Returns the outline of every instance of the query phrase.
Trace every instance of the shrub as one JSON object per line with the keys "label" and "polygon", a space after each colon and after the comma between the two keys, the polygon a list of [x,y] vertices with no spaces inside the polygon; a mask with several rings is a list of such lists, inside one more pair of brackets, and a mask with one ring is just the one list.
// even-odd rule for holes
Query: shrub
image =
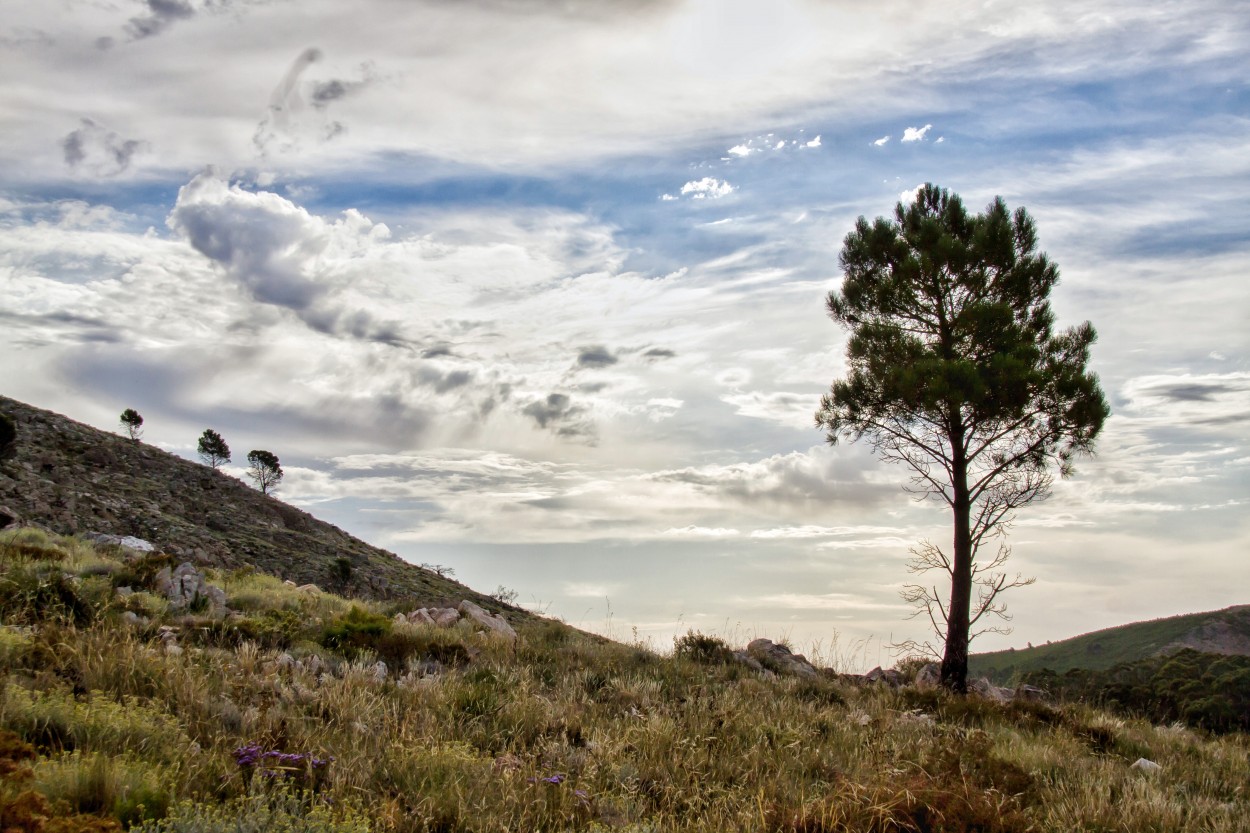
{"label": "shrub", "polygon": [[734,661],[733,651],[722,639],[691,630],[685,635],[676,639],[674,645],[674,655],[702,664],[713,665],[729,664]]}
{"label": "shrub", "polygon": [[85,755],[75,752],[58,758],[41,762],[35,767],[34,783],[55,807],[64,807],[77,814],[110,815],[127,826],[164,816],[171,802],[169,793],[160,774],[149,766],[131,759],[104,754]]}
{"label": "shrub", "polygon": [[371,827],[366,817],[350,806],[332,806],[325,802],[310,802],[290,791],[279,790],[265,791],[258,790],[246,796],[229,800],[221,804],[181,803],[172,808],[165,818],[131,828],[132,833],[369,833]]}
{"label": "shrub", "polygon": [[326,626],[323,630],[320,641],[323,646],[341,652],[349,658],[355,658],[364,650],[375,651],[380,638],[391,631],[392,625],[391,620],[382,615],[370,612],[354,604],[345,614]]}
{"label": "shrub", "polygon": [[15,455],[16,449],[17,428],[14,420],[6,414],[0,412],[0,460],[7,459]]}

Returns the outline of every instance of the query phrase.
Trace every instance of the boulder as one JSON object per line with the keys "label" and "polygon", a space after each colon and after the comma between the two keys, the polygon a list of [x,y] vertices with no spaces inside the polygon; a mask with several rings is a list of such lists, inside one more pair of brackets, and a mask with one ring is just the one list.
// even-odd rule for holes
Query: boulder
{"label": "boulder", "polygon": [[1008,703],[1014,698],[1015,694],[1014,690],[997,686],[985,677],[969,682],[968,687],[969,693],[974,693],[986,699],[1001,703]]}
{"label": "boulder", "polygon": [[1138,758],[1129,768],[1150,774],[1161,771],[1162,766],[1157,763],[1144,758]]}
{"label": "boulder", "polygon": [[310,583],[308,584],[300,585],[297,589],[302,592],[316,593],[320,593],[322,592],[316,584]]}
{"label": "boulder", "polygon": [[924,690],[936,688],[940,685],[940,666],[936,663],[931,662],[924,665],[918,670],[915,676],[914,683],[915,687]]}
{"label": "boulder", "polygon": [[200,599],[206,602],[213,613],[224,611],[226,604],[226,597],[224,591],[208,583],[203,575],[189,562],[184,562],[172,571],[167,567],[159,571],[154,581],[156,592],[164,596],[169,602],[171,610],[179,611],[191,607]]}
{"label": "boulder", "polygon": [[817,669],[801,655],[794,654],[786,647],[764,638],[758,638],[747,645],[747,654],[760,663],[764,668],[783,674],[808,678],[814,678],[819,676]]}
{"label": "boulder", "polygon": [[761,663],[745,651],[734,651],[732,655],[735,660],[754,671],[771,674]]}
{"label": "boulder", "polygon": [[408,613],[405,620],[410,623],[428,625],[432,626],[436,624],[435,620],[431,616],[427,609],[422,608]]}
{"label": "boulder", "polygon": [[459,612],[455,608],[435,609],[430,610],[428,615],[432,616],[433,623],[441,627],[449,627],[456,624],[461,617]]}
{"label": "boulder", "polygon": [[1026,684],[1020,684],[1015,690],[1014,695],[1014,699],[1018,700],[1033,701],[1044,701],[1049,699],[1050,695],[1046,690]]}
{"label": "boulder", "polygon": [[18,513],[12,509],[6,506],[0,506],[0,530],[18,526],[20,522],[20,517]]}
{"label": "boulder", "polygon": [[879,683],[884,684],[892,688],[898,688],[902,686],[904,682],[903,674],[895,669],[884,670],[879,666],[873,669],[865,675],[864,680],[867,683]]}
{"label": "boulder", "polygon": [[115,545],[127,549],[142,552],[151,552],[155,551],[154,545],[147,541],[133,536],[123,536],[101,533],[88,533],[84,537],[92,542],[103,545]]}
{"label": "boulder", "polygon": [[517,635],[515,631],[502,615],[490,613],[471,601],[465,600],[460,603],[458,610],[461,614],[486,627],[490,630],[511,639],[515,639]]}

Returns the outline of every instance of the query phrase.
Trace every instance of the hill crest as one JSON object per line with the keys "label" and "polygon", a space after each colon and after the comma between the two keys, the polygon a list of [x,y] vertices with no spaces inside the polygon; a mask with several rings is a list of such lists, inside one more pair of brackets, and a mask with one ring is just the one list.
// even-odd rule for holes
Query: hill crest
{"label": "hill crest", "polygon": [[0,395],[0,411],[14,420],[17,430],[15,454],[0,463],[0,512],[60,534],[105,533],[142,538],[170,555],[203,565],[229,569],[250,566],[300,584],[313,583],[343,595],[379,599],[401,599],[439,606],[453,605],[465,599],[496,610],[505,606],[454,581],[404,561],[395,554],[366,543],[300,509],[263,494],[231,476],[160,449],[88,426],[58,414]]}
{"label": "hill crest", "polygon": [[970,656],[970,673],[1000,681],[1010,679],[1017,674],[1048,669],[1061,674],[1072,669],[1105,670],[1120,664],[1176,652],[1186,648],[1209,654],[1250,656],[1250,605],[1238,605],[1218,610],[1187,614],[1121,625],[1034,647],[977,654]]}

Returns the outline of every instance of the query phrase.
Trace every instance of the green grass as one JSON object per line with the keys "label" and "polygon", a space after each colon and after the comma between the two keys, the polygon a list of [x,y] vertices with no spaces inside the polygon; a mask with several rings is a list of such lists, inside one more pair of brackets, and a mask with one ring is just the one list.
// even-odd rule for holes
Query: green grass
{"label": "green grass", "polygon": [[[151,833],[283,830],[493,833],[497,831],[1000,831],[1250,831],[1250,742],[1240,733],[1219,737],[1122,718],[1087,707],[995,703],[929,692],[856,686],[831,672],[815,680],[763,677],[727,660],[721,642],[691,633],[672,656],[591,636],[549,620],[522,624],[516,643],[463,626],[443,630],[405,624],[374,628],[394,607],[303,595],[255,575],[218,575],[231,599],[247,598],[246,611],[225,621],[165,614],[142,628],[123,623],[124,600],[94,600],[78,615],[72,600],[43,614],[20,599],[0,600],[0,639],[6,661],[0,673],[0,816],[17,814],[38,795],[55,821],[78,831],[93,817]],[[31,582],[25,560],[0,535],[0,581]],[[162,623],[179,629],[179,652],[164,648],[156,630]],[[373,667],[381,650],[398,659],[381,679]],[[1138,756],[1164,767],[1152,776],[1129,768]],[[78,543],[49,537],[37,545],[70,553]],[[83,579],[70,568],[59,585],[72,595]],[[267,629],[275,614],[287,615],[280,638]],[[85,556],[64,564],[101,566]]]}

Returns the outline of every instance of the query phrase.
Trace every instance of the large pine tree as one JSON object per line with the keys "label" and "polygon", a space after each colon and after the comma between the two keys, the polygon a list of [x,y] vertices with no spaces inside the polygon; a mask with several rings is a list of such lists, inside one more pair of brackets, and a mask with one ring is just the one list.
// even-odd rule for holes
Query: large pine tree
{"label": "large pine tree", "polygon": [[[1048,495],[1054,467],[1065,477],[1075,455],[1089,452],[1110,410],[1095,375],[1085,369],[1096,332],[1088,322],[1056,334],[1048,298],[1059,277],[1057,268],[1037,247],[1035,224],[1023,208],[1011,213],[999,198],[981,214],[969,216],[958,196],[926,184],[910,205],[897,204],[894,219],[859,220],[841,250],[844,284],[826,300],[831,318],[850,329],[847,377],[834,382],[815,417],[830,441],[868,439],[881,458],[910,467],[911,489],[946,503],[953,515],[953,542],[949,551],[926,542],[917,552],[913,568],[942,568],[950,577],[949,600],[917,584],[905,596],[926,610],[944,642],[940,679],[951,690],[966,692],[968,649],[973,627],[982,617],[1004,611],[996,596],[1017,582],[996,571],[1007,555],[1002,536],[1016,509]],[[995,554],[977,561],[984,544],[995,544]]]}

